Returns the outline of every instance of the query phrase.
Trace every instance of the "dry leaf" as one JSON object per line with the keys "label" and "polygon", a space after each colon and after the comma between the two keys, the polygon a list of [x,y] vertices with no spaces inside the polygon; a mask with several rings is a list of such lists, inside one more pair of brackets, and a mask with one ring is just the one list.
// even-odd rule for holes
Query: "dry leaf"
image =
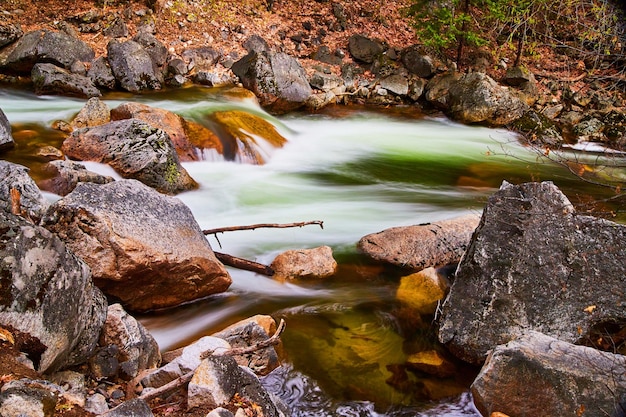
{"label": "dry leaf", "polygon": [[12,334],[12,333],[5,329],[0,327],[0,340],[2,341],[6,341],[12,344],[13,346],[15,343],[14,338]]}
{"label": "dry leaf", "polygon": [[596,308],[597,308],[596,305],[591,305],[587,307],[583,310],[588,313],[593,313]]}

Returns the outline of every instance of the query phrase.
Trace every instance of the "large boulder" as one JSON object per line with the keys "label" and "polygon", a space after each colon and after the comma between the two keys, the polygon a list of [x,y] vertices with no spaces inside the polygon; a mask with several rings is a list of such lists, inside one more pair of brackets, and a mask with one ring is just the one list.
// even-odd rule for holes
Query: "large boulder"
{"label": "large boulder", "polygon": [[423,78],[429,78],[435,74],[436,70],[436,65],[433,59],[423,52],[423,48],[419,45],[413,45],[404,49],[401,54],[401,59],[404,66],[409,72]]}
{"label": "large boulder", "polygon": [[485,417],[496,411],[511,416],[588,416],[592,417],[613,416],[623,416],[626,410],[626,356],[600,351],[587,347],[573,345],[536,332],[529,333],[504,345],[497,346],[490,355],[471,388],[475,405]]}
{"label": "large boulder", "polygon": [[59,238],[44,228],[37,226],[19,217],[0,210],[0,326],[30,335],[30,342],[21,349],[27,353],[39,372],[50,372],[66,366],[82,363],[92,354],[106,316],[107,303],[105,297],[93,284],[88,266],[68,249]]}
{"label": "large boulder", "polygon": [[145,31],[141,31],[131,40],[140,44],[150,57],[154,67],[155,73],[161,83],[163,83],[165,74],[167,70],[167,65],[168,52],[166,47],[152,34]]}
{"label": "large boulder", "polygon": [[74,62],[91,62],[95,56],[95,52],[86,43],[63,32],[43,30],[38,30],[27,33],[23,36],[12,46],[12,50],[7,57],[3,67],[4,71],[20,74],[29,74],[36,63],[51,63],[68,70]]}
{"label": "large boulder", "polygon": [[355,34],[349,38],[348,47],[350,53],[355,60],[369,64],[373,63],[384,51],[384,48],[381,42],[369,38],[363,35]]}
{"label": "large boulder", "polygon": [[305,70],[295,58],[284,53],[268,52],[251,52],[232,65],[232,72],[239,77],[244,87],[254,92],[259,99],[262,106],[276,112],[284,112],[298,108],[304,105],[308,97],[312,94],[312,90],[307,79]]}
{"label": "large boulder", "polygon": [[[27,167],[6,161],[0,159],[0,211],[4,211],[8,213],[18,214],[36,221],[40,219],[49,206],[49,202],[47,201],[34,181],[28,174],[29,170]],[[19,207],[14,207],[13,200],[17,200]]]}
{"label": "large boulder", "polygon": [[412,270],[421,270],[431,267],[437,267],[459,262],[470,241],[472,234],[479,222],[479,216],[475,214],[469,214],[464,216],[432,223],[402,227],[395,227],[376,233],[365,236],[359,240],[357,247],[359,251],[376,260]]}
{"label": "large boulder", "polygon": [[62,145],[62,149],[66,156],[79,160],[106,163],[116,170],[122,177],[136,179],[166,194],[174,194],[184,191],[197,188],[197,184],[181,165],[170,138],[166,132],[137,119],[126,119],[88,128],[78,129],[71,133]]}
{"label": "large boulder", "polygon": [[9,121],[4,112],[0,108],[0,151],[12,148],[15,144],[14,140],[12,136],[12,129]]}
{"label": "large boulder", "polygon": [[132,40],[126,41],[119,41],[113,38],[107,46],[108,62],[113,73],[122,88],[130,92],[136,93],[148,90],[159,90],[162,86],[162,77],[156,69],[149,53],[142,45]]}
{"label": "large boulder", "polygon": [[120,300],[123,305],[130,310],[141,311],[174,306],[226,290],[231,282],[229,274],[215,256],[208,242],[189,209],[180,200],[160,194],[134,180],[121,180],[103,185],[80,183],[73,192],[51,206],[41,223],[60,236],[72,250],[89,264],[93,272],[94,281],[106,293]]}
{"label": "large boulder", "polygon": [[600,336],[606,339],[621,329],[626,321],[624,290],[626,286],[626,227],[606,220],[576,214],[572,204],[552,182],[522,184],[517,186],[504,182],[499,191],[491,196],[469,246],[457,270],[455,278],[443,307],[438,339],[462,360],[478,364],[484,361],[488,351],[498,345],[506,343],[527,330],[535,330],[570,343],[596,343]]}
{"label": "large boulder", "polygon": [[449,92],[450,103],[448,114],[453,118],[464,123],[482,123],[492,126],[503,126],[521,117],[528,106],[506,88],[499,85],[490,77],[484,73],[472,72],[463,75],[459,80],[450,87]]}
{"label": "large boulder", "polygon": [[89,77],[72,73],[53,64],[45,63],[39,63],[34,65],[31,73],[31,77],[36,95],[63,95],[84,98],[100,97],[101,93]]}

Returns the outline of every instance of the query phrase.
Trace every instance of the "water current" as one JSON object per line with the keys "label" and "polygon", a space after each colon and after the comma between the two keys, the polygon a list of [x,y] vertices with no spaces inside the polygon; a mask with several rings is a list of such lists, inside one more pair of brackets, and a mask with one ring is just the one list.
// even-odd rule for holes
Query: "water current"
{"label": "water current", "polygon": [[[112,108],[125,101],[138,101],[175,112],[202,124],[206,115],[216,110],[239,109],[269,119],[289,142],[278,150],[261,144],[268,163],[261,165],[246,165],[208,153],[203,161],[183,164],[201,188],[176,196],[190,207],[202,229],[261,223],[281,223],[321,220],[324,226],[231,232],[208,238],[214,249],[268,265],[280,251],[329,245],[339,263],[338,273],[329,279],[312,282],[287,283],[237,269],[229,269],[234,282],[228,292],[183,306],[139,317],[164,350],[178,347],[254,314],[268,314],[287,323],[283,339],[286,363],[262,380],[266,386],[286,401],[295,416],[477,416],[468,388],[477,370],[459,363],[457,375],[448,379],[400,370],[409,353],[442,348],[436,344],[434,318],[409,312],[395,298],[401,272],[372,263],[356,252],[356,244],[362,236],[391,227],[432,222],[482,210],[487,199],[504,180],[515,183],[540,180],[553,180],[571,198],[601,198],[603,192],[574,178],[564,167],[541,159],[537,153],[519,144],[516,136],[508,131],[460,125],[439,116],[425,116],[408,107],[396,113],[362,109],[330,109],[321,114],[292,114],[273,118],[250,101],[229,99],[217,91],[193,90],[144,96],[108,96],[103,99]],[[86,101],[57,97],[39,97],[17,90],[0,90],[0,106],[12,124],[18,149],[5,157],[35,168],[41,161],[18,151],[48,144],[59,146],[63,136],[50,127],[55,120],[70,120]],[[89,168],[115,176],[106,166],[87,164]]]}

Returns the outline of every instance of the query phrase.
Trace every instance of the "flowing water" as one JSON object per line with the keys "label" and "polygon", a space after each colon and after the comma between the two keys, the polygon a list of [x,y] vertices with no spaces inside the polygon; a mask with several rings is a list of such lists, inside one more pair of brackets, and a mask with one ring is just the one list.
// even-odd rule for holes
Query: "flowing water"
{"label": "flowing water", "polygon": [[[139,97],[113,95],[105,99],[111,108],[125,101],[133,100],[168,109],[201,123],[209,112],[234,108],[257,114],[272,122],[289,141],[283,148],[262,147],[268,162],[264,165],[244,165],[209,154],[204,161],[183,164],[201,188],[176,196],[190,207],[202,229],[261,223],[282,223],[321,220],[324,226],[281,229],[263,229],[224,233],[208,239],[215,250],[267,264],[281,251],[329,245],[340,265],[337,275],[321,281],[291,283],[278,281],[246,271],[230,269],[234,285],[225,293],[180,307],[143,316],[140,320],[152,333],[163,350],[175,348],[251,315],[266,314],[285,319],[288,326],[283,336],[286,364],[263,379],[264,384],[288,403],[294,416],[477,416],[468,388],[477,370],[456,362],[458,371],[455,377],[439,378],[415,372],[405,372],[403,366],[409,354],[427,350],[443,350],[436,342],[433,317],[418,315],[394,299],[401,272],[370,262],[356,251],[356,243],[364,235],[395,226],[410,225],[446,219],[472,212],[479,214],[487,199],[504,180],[515,183],[552,179],[572,200],[606,197],[600,189],[576,180],[564,167],[541,160],[536,153],[518,144],[516,136],[506,131],[459,125],[440,117],[425,117],[406,107],[399,115],[362,110],[332,109],[318,115],[294,114],[278,118],[267,115],[251,101],[235,100],[211,90],[185,90]],[[84,105],[84,101],[57,97],[37,97],[25,92],[7,90],[0,92],[0,106],[11,121],[18,146],[4,157],[31,166],[35,177],[43,161],[23,154],[47,143],[58,147],[64,136],[50,128],[54,120],[69,120]],[[90,168],[111,174],[105,167],[87,163]]]}

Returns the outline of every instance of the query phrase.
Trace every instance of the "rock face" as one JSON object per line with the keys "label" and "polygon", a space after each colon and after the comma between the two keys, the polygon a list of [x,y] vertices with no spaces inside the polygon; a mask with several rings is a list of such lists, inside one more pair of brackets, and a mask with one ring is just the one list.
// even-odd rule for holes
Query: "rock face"
{"label": "rock face", "polygon": [[389,228],[381,232],[368,235],[360,239],[357,246],[358,250],[376,260],[415,270],[420,270],[430,267],[436,267],[459,262],[470,241],[472,234],[479,222],[479,216],[471,214],[462,217],[431,223],[413,226]]}
{"label": "rock face", "polygon": [[129,41],[121,42],[115,39],[110,41],[107,47],[108,61],[112,72],[122,88],[130,92],[136,93],[146,90],[158,90],[162,87],[159,74],[156,70],[150,54],[146,51],[142,45],[134,41]]}
{"label": "rock face", "polygon": [[322,246],[316,248],[285,251],[277,256],[272,263],[271,266],[275,273],[275,277],[282,279],[313,278],[323,278],[331,276],[337,271],[337,263],[332,255],[332,249],[327,246]]}
{"label": "rock face", "polygon": [[53,94],[57,94],[82,98],[100,97],[102,95],[90,78],[78,74],[74,74],[53,64],[43,63],[34,64],[31,74],[31,78],[33,82],[35,93],[39,95]]}
{"label": "rock face", "polygon": [[481,363],[489,350],[498,345],[506,343],[527,330],[535,330],[570,343],[584,343],[591,339],[595,342],[598,335],[610,336],[616,323],[626,323],[626,299],[623,292],[626,287],[626,227],[606,220],[576,214],[569,200],[550,182],[513,185],[505,182],[489,200],[480,223],[457,270],[456,276],[444,305],[438,339],[460,358],[468,362]]}
{"label": "rock face", "polygon": [[485,417],[496,411],[512,416],[557,416],[572,416],[579,415],[599,417],[604,416],[623,416],[626,409],[626,377],[623,372],[626,367],[626,357],[596,350],[591,348],[573,345],[536,332],[530,332],[517,340],[496,347],[489,357],[471,388],[475,404]]}
{"label": "rock face", "polygon": [[12,163],[7,161],[0,160],[0,209],[8,213],[12,213],[13,208],[11,203],[12,199],[11,192],[11,188],[19,192],[19,209],[21,214],[34,220],[39,220],[47,209],[49,205],[48,201],[44,198],[40,190],[32,179],[28,174],[29,169],[21,165]]}
{"label": "rock face", "polygon": [[233,73],[239,77],[244,87],[254,92],[259,99],[261,105],[274,112],[284,112],[295,109],[304,105],[307,99],[311,95],[312,91],[303,68],[296,59],[284,53],[266,52],[252,52],[233,64],[232,69]]}
{"label": "rock face", "polygon": [[217,259],[189,209],[180,200],[162,195],[134,180],[122,180],[103,185],[80,183],[73,192],[52,205],[42,223],[52,231],[56,232],[77,255],[81,256],[92,269],[95,283],[106,293],[119,299],[126,308],[137,311],[142,311],[173,306],[226,290],[231,282],[229,274]]}
{"label": "rock face", "polygon": [[107,303],[105,297],[93,284],[88,266],[67,249],[63,242],[50,232],[19,217],[0,211],[0,326],[11,328],[30,335],[32,339],[31,345],[23,348],[40,372],[53,371],[63,367],[84,362],[93,351],[106,316]]}
{"label": "rock face", "polygon": [[140,120],[134,119],[115,121],[95,127],[76,130],[63,142],[62,150],[67,156],[74,159],[106,163],[115,169],[122,177],[136,179],[166,194],[172,194],[196,188],[197,184],[180,164],[177,154],[167,133]]}
{"label": "rock face", "polygon": [[3,111],[0,108],[0,151],[12,148],[15,144],[14,140],[12,136],[12,129],[10,123],[7,118]]}
{"label": "rock face", "polygon": [[503,126],[521,117],[527,108],[526,104],[503,87],[497,84],[492,78],[485,74],[477,72],[473,72],[464,75],[449,88],[450,100],[449,115],[453,118],[464,123],[484,123],[491,126]]}
{"label": "rock face", "polygon": [[26,34],[17,41],[13,49],[6,59],[4,66],[4,71],[22,74],[26,74],[30,73],[34,65],[38,62],[44,62],[53,64],[68,70],[75,61],[86,62],[90,62],[95,58],[95,53],[86,43],[63,32],[50,31],[44,30],[37,30]]}

